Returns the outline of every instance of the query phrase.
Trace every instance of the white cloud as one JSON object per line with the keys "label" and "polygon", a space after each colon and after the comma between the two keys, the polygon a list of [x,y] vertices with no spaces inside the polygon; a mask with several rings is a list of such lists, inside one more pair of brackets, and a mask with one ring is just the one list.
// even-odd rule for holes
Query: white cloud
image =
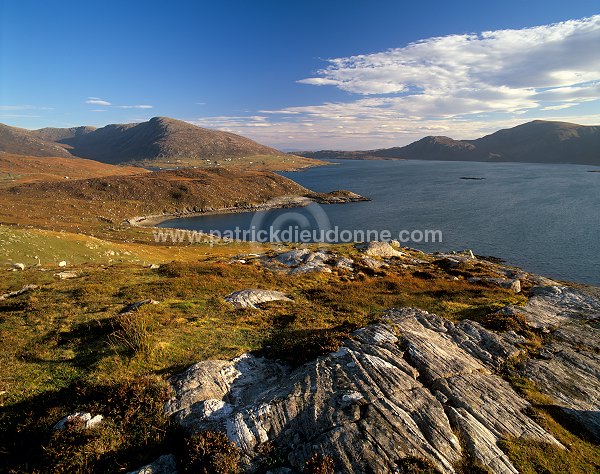
{"label": "white cloud", "polygon": [[345,101],[286,107],[276,110],[260,110],[260,116],[204,118],[193,122],[244,134],[274,146],[308,148],[370,148],[401,145],[428,135],[448,135],[454,138],[474,138],[503,127],[513,126],[535,118],[564,120],[585,124],[600,122],[598,115],[589,115],[589,108],[600,101],[600,14],[592,17],[518,30],[502,30],[429,38],[401,47],[371,54],[328,59],[328,66],[315,75],[297,82],[323,87],[332,86],[354,95]]}
{"label": "white cloud", "polygon": [[590,99],[600,98],[600,80],[600,15],[588,18],[517,30],[499,30],[475,34],[453,35],[426,39],[406,46],[377,53],[330,59],[328,67],[319,71],[317,76],[299,81],[304,84],[321,85],[333,85],[345,91],[366,96],[393,94],[384,104],[406,115],[450,116],[488,111],[513,112],[524,109],[534,109],[544,100],[579,101],[584,94]]}
{"label": "white cloud", "polygon": [[151,105],[116,105],[115,108],[128,109],[150,109],[154,107]]}
{"label": "white cloud", "polygon": [[[87,104],[94,105],[103,106],[122,109],[149,109],[154,107],[151,105],[147,105],[143,104],[139,105],[115,105],[110,102],[100,98],[96,97],[90,97],[84,102]],[[94,112],[99,111],[97,109],[93,110]]]}
{"label": "white cloud", "polygon": [[88,99],[84,102],[87,104],[97,105],[104,106],[108,106],[112,105],[111,103],[107,101],[97,97],[88,97]]}

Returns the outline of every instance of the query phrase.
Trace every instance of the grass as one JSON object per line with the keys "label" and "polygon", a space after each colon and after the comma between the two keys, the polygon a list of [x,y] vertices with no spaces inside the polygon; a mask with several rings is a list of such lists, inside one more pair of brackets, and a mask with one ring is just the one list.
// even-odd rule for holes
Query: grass
{"label": "grass", "polygon": [[[148,377],[165,378],[202,359],[230,358],[247,351],[256,351],[271,357],[282,358],[295,365],[337,348],[353,329],[378,320],[383,310],[396,306],[415,306],[458,320],[468,317],[481,317],[507,304],[523,302],[525,298],[500,288],[449,279],[445,272],[433,265],[427,268],[429,278],[422,278],[398,265],[381,272],[364,269],[354,275],[343,272],[291,276],[266,270],[258,263],[230,264],[222,256],[244,249],[243,245],[231,244],[209,256],[194,259],[191,252],[186,260],[164,264],[157,270],[130,261],[111,265],[81,264],[74,267],[80,277],[61,281],[43,267],[17,271],[5,271],[0,286],[0,294],[18,289],[27,283],[36,283],[39,288],[0,302],[0,418],[6,451],[0,454],[15,472],[37,472],[45,462],[62,466],[59,453],[66,436],[76,447],[70,457],[80,464],[67,466],[63,469],[90,470],[79,457],[80,452],[94,453],[85,460],[103,472],[115,466],[106,460],[111,456],[120,461],[120,469],[132,469],[149,460],[136,453],[136,440],[152,439],[165,449],[168,439],[163,424],[138,436],[136,425],[115,414],[112,402],[103,395]],[[269,304],[260,310],[236,310],[222,299],[230,292],[249,287],[276,289],[290,294],[295,301]],[[85,409],[107,415],[107,420],[97,431],[51,434],[50,427],[66,414]],[[130,315],[119,314],[127,304],[146,299],[156,299],[160,304],[146,305]],[[25,456],[16,440],[25,436],[36,455]],[[141,404],[133,396],[121,396],[123,409],[128,410]],[[338,252],[355,256],[353,248],[340,246]],[[43,454],[52,452],[58,457],[51,460]],[[156,458],[159,452],[149,451]]]}
{"label": "grass", "polygon": [[508,438],[502,441],[501,448],[519,471],[524,474],[546,473],[551,474],[584,474],[600,472],[600,449],[597,444],[589,440],[584,429],[565,416],[552,398],[540,392],[533,381],[516,375],[507,377],[514,388],[532,405],[528,413],[537,423],[556,438],[567,449],[562,449],[556,445],[517,438]]}

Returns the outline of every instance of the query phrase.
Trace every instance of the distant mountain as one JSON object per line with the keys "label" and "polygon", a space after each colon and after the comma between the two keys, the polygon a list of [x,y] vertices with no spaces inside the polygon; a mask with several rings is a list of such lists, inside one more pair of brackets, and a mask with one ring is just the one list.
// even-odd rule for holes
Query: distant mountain
{"label": "distant mountain", "polygon": [[0,124],[0,152],[22,155],[36,156],[41,157],[71,157],[72,155],[62,146],[51,141],[47,141],[28,130]]}
{"label": "distant mountain", "polygon": [[58,142],[64,140],[70,139],[95,131],[96,127],[86,126],[78,126],[80,127],[64,128],[53,128],[51,127],[30,131],[31,134],[43,140],[53,142]]}
{"label": "distant mountain", "polygon": [[[75,156],[112,164],[132,163],[150,166],[190,166],[223,161],[248,162],[257,161],[264,157],[273,168],[278,158],[288,164],[293,163],[289,155],[246,138],[232,133],[201,128],[186,122],[164,117],[156,117],[146,122],[130,124],[112,124],[101,128],[85,127],[61,128],[45,128],[33,131],[2,125],[0,129],[0,151],[33,156]],[[310,161],[297,158],[296,163],[306,166]]]}
{"label": "distant mountain", "polygon": [[523,162],[538,163],[564,163],[600,165],[600,126],[585,126],[569,123],[537,120],[508,129],[502,130],[475,140],[456,140],[443,136],[429,136],[403,147],[396,147],[384,149],[345,152],[339,151],[297,152],[296,155],[321,159],[399,159],[461,161]]}

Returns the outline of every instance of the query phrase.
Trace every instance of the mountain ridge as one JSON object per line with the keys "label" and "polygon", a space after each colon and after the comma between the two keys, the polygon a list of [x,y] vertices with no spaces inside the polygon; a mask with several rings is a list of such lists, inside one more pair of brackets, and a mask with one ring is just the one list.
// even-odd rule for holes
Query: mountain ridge
{"label": "mountain ridge", "polygon": [[260,144],[248,138],[228,132],[203,128],[186,122],[166,117],[155,117],[145,122],[124,124],[111,124],[98,128],[86,126],[65,128],[55,128],[49,127],[36,130],[28,130],[4,125],[0,125],[0,151],[19,155],[38,156],[80,157],[110,164],[135,164],[145,166],[192,166],[213,164],[223,161],[245,162],[254,157],[264,157],[271,159],[280,157],[284,161],[289,162],[289,155],[273,148]]}
{"label": "mountain ridge", "polygon": [[418,160],[514,162],[547,163],[568,163],[600,166],[600,126],[587,126],[564,122],[536,120],[507,129],[499,130],[491,134],[472,140],[457,140],[443,136],[428,136],[402,147],[395,147],[380,149],[348,152],[333,150],[324,150],[313,152],[294,152],[297,155],[319,159],[410,159]]}

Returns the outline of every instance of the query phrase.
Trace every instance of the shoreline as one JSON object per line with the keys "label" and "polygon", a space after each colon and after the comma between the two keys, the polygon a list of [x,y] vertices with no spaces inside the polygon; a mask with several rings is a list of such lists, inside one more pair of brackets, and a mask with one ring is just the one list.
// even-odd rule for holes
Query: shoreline
{"label": "shoreline", "polygon": [[301,196],[280,196],[263,203],[241,207],[236,206],[214,209],[211,208],[204,211],[179,212],[142,216],[137,216],[126,220],[127,223],[135,227],[155,227],[161,223],[172,219],[241,213],[248,212],[252,212],[267,211],[273,209],[298,208],[305,207],[313,203],[322,204],[339,204],[369,201],[370,199],[348,191],[333,191],[329,193],[312,193]]}

